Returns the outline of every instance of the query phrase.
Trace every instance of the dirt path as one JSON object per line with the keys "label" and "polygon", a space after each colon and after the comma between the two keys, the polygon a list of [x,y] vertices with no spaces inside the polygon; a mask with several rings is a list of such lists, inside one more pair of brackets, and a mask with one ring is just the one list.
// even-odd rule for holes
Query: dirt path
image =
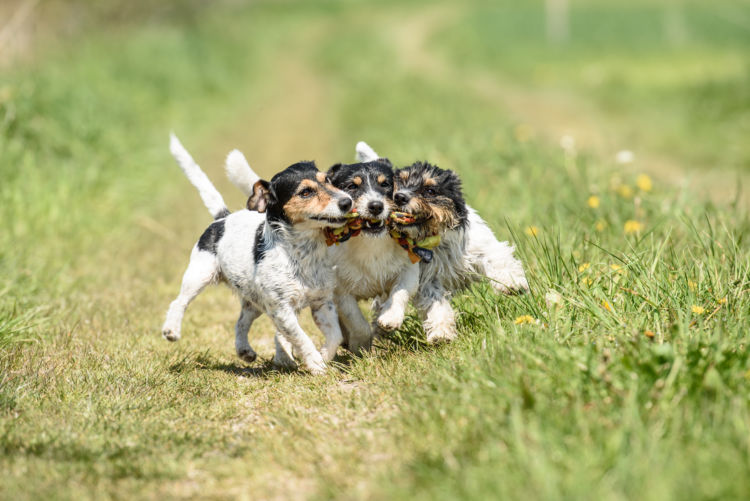
{"label": "dirt path", "polygon": [[[589,101],[568,92],[534,88],[521,85],[492,71],[476,68],[469,70],[455,68],[436,51],[429,49],[428,45],[434,34],[461,15],[461,9],[453,3],[433,8],[427,14],[420,12],[402,14],[389,20],[389,39],[403,67],[439,80],[460,83],[475,95],[497,109],[498,113],[509,114],[514,121],[528,125],[544,140],[557,145],[563,135],[573,136],[578,148],[592,152],[604,160],[613,160],[616,153],[624,149],[635,149],[637,161],[626,168],[634,172],[646,172],[659,181],[703,195],[716,202],[726,203],[736,195],[736,184],[726,182],[727,172],[707,166],[691,167],[675,158],[631,144],[629,139],[638,125],[607,116]],[[738,180],[745,186],[750,185],[750,174],[731,172],[730,177]],[[750,198],[745,196],[740,203],[750,207]]]}

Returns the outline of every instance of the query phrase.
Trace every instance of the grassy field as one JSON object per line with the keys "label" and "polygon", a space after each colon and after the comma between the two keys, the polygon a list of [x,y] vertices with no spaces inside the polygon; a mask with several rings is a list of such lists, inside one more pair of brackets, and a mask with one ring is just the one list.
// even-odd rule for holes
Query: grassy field
{"label": "grassy field", "polygon": [[[545,41],[542,3],[265,2],[157,17],[80,33],[0,73],[0,410],[0,499],[187,498],[230,499],[746,499],[750,494],[750,321],[750,223],[743,186],[750,168],[750,9],[736,2],[682,3],[682,35],[671,38],[663,22],[666,10],[649,2],[572,1],[570,42],[553,48]],[[222,177],[223,156],[237,146],[265,176],[301,159],[316,159],[321,167],[352,158],[355,141],[364,139],[400,166],[424,158],[460,173],[468,200],[503,238],[516,243],[533,291],[525,296],[497,297],[482,283],[455,298],[461,336],[449,346],[429,348],[413,315],[394,339],[360,360],[343,354],[325,376],[278,372],[271,365],[273,330],[267,318],[256,322],[250,336],[262,359],[248,366],[235,357],[232,339],[238,306],[228,290],[214,287],[190,306],[179,344],[169,344],[158,334],[164,312],[176,292],[192,244],[211,218],[167,153],[167,134],[174,128],[234,208],[245,201]],[[634,151],[634,162],[617,163],[618,150]]]}

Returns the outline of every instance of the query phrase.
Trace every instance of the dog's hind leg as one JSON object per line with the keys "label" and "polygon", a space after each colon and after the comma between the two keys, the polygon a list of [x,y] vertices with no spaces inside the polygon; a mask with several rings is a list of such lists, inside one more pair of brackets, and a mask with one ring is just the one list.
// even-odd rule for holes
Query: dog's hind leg
{"label": "dog's hind leg", "polygon": [[186,309],[190,302],[209,284],[215,281],[219,272],[215,254],[200,250],[196,245],[193,249],[188,267],[184,273],[180,292],[177,298],[171,303],[162,328],[162,335],[169,341],[179,341],[182,319]]}
{"label": "dog's hind leg", "polygon": [[260,315],[260,312],[254,308],[248,303],[243,300],[242,309],[235,328],[235,344],[237,355],[246,362],[250,363],[256,360],[257,355],[250,345],[248,339],[248,333],[254,320]]}
{"label": "dog's hind leg", "polygon": [[299,355],[305,368],[313,374],[322,374],[325,370],[326,366],[323,358],[308,335],[305,333],[299,324],[297,317],[293,309],[289,307],[280,307],[270,314],[279,334],[285,338]]}
{"label": "dog's hind leg", "polygon": [[337,293],[336,300],[339,317],[341,321],[341,329],[346,331],[348,334],[347,340],[348,350],[355,354],[359,354],[370,350],[372,334],[370,326],[364,317],[355,298],[349,294],[343,293]]}
{"label": "dog's hind leg", "polygon": [[313,308],[312,311],[314,321],[325,337],[325,344],[320,350],[324,360],[328,362],[332,360],[336,354],[337,349],[341,345],[343,338],[339,324],[337,312],[335,307],[333,301],[328,301],[318,308]]}

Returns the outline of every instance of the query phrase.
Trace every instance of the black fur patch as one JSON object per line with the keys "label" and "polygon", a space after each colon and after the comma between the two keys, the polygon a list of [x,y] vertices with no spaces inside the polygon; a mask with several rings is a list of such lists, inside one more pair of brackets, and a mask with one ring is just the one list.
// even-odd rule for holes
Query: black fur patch
{"label": "black fur patch", "polygon": [[218,213],[214,219],[217,220],[225,218],[231,214],[231,213],[228,209],[224,208],[219,214]]}
{"label": "black fur patch", "polygon": [[266,250],[266,244],[263,235],[264,224],[260,224],[256,231],[254,243],[253,254],[255,264],[259,263],[263,258],[265,254]]}
{"label": "black fur patch", "polygon": [[198,249],[206,251],[216,255],[216,248],[217,244],[224,234],[225,222],[223,219],[215,222],[208,226],[208,227],[201,236],[198,242]]}

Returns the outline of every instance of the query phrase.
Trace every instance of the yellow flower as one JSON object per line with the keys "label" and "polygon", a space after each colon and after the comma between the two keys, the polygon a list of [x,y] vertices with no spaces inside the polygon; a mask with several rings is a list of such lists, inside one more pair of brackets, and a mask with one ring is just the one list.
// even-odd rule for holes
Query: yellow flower
{"label": "yellow flower", "polygon": [[606,228],[607,224],[604,220],[600,220],[596,222],[595,227],[596,231],[601,232]]}
{"label": "yellow flower", "polygon": [[655,337],[655,333],[649,330],[645,330],[643,334],[647,337],[651,339]]}
{"label": "yellow flower", "polygon": [[598,196],[594,195],[593,195],[588,198],[588,199],[587,203],[590,208],[594,209],[598,208],[600,204],[600,200]]}
{"label": "yellow flower", "polygon": [[536,321],[532,316],[528,315],[521,315],[514,320],[514,324],[519,325],[528,324],[532,324],[536,323]]}
{"label": "yellow flower", "polygon": [[521,143],[529,142],[534,136],[534,129],[530,125],[526,124],[519,124],[514,131],[514,135],[517,141]]}
{"label": "yellow flower", "polygon": [[639,174],[636,179],[636,186],[642,191],[647,192],[651,191],[652,187],[652,179],[648,175],[644,174]]}
{"label": "yellow flower", "polygon": [[588,277],[584,277],[582,280],[582,283],[587,286],[591,286],[594,283],[592,279]]}
{"label": "yellow flower", "polygon": [[612,307],[611,305],[608,301],[604,300],[603,300],[601,304],[606,310],[611,312],[612,311]]}
{"label": "yellow flower", "polygon": [[691,291],[695,291],[697,287],[697,283],[691,280],[688,280],[687,284],[689,288]]}
{"label": "yellow flower", "polygon": [[644,225],[640,222],[635,220],[627,220],[624,225],[624,232],[627,234],[637,233],[641,231]]}
{"label": "yellow flower", "polygon": [[623,198],[628,199],[632,198],[633,194],[633,189],[628,185],[622,184],[624,185],[620,185],[617,189],[617,193]]}
{"label": "yellow flower", "polygon": [[618,273],[622,275],[626,275],[627,273],[627,269],[626,269],[621,266],[617,264],[611,264],[610,267],[611,270]]}
{"label": "yellow flower", "polygon": [[696,305],[692,305],[691,309],[692,313],[696,314],[697,315],[701,315],[705,313],[705,309],[703,307]]}
{"label": "yellow flower", "polygon": [[529,236],[535,237],[539,234],[539,230],[536,226],[530,225],[525,229],[525,233]]}
{"label": "yellow flower", "polygon": [[725,305],[723,304],[727,304],[728,301],[726,296],[717,300],[718,304]]}
{"label": "yellow flower", "polygon": [[579,273],[583,273],[584,272],[590,267],[590,263],[586,262],[587,263],[582,263],[578,268]]}

